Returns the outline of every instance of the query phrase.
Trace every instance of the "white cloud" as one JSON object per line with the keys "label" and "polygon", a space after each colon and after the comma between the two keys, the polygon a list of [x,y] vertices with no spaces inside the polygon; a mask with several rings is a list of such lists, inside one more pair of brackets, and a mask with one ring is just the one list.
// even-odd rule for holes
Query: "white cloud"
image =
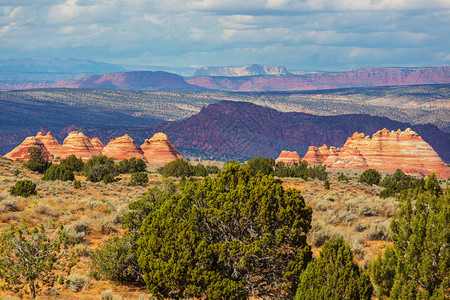
{"label": "white cloud", "polygon": [[450,25],[450,0],[306,0],[302,1],[290,0],[152,0],[28,0],[0,1],[0,58],[9,58],[13,55],[22,56],[51,55],[97,59],[107,61],[160,65],[164,64],[184,66],[209,64],[220,65],[247,64],[253,62],[276,64],[284,64],[292,68],[299,68],[304,65],[311,69],[338,68],[344,65],[381,64],[421,64],[436,65],[448,63],[450,44],[448,29]]}

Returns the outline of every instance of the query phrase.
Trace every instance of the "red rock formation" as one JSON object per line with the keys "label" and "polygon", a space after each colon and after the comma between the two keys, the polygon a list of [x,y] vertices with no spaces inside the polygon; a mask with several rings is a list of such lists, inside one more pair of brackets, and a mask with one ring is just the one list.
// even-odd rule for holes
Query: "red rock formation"
{"label": "red rock formation", "polygon": [[64,141],[63,144],[55,156],[63,159],[73,154],[78,157],[85,161],[89,160],[91,157],[100,155],[102,153],[96,149],[92,144],[89,138],[85,136],[82,132],[74,131],[69,133],[69,134]]}
{"label": "red rock formation", "polygon": [[45,146],[45,147],[52,156],[56,156],[55,155],[61,146],[61,145],[57,140],[57,139],[52,136],[51,133],[52,132],[47,132],[47,134],[45,136],[40,132],[37,133],[36,138],[42,141]]}
{"label": "red rock formation", "polygon": [[162,164],[166,164],[178,158],[183,158],[180,154],[176,149],[170,142],[168,138],[165,134],[160,132],[155,134],[150,140],[146,140],[141,146],[142,151],[144,152],[144,156],[147,161],[151,163]]}
{"label": "red rock formation", "polygon": [[446,178],[450,177],[450,169],[428,143],[427,143],[415,132],[408,128],[404,131],[398,130],[395,132],[384,129],[377,132],[371,137],[356,132],[352,137],[348,138],[338,157],[333,163],[327,164],[333,167],[358,168],[371,168],[382,171],[389,171],[394,172],[399,169],[406,173],[414,175],[427,175],[431,173],[435,173],[440,177]]}
{"label": "red rock formation", "polygon": [[101,142],[99,138],[95,137],[95,138],[90,139],[91,143],[94,147],[96,150],[101,152],[103,150],[104,146],[102,142]]}
{"label": "red rock formation", "polygon": [[41,149],[43,158],[48,160],[52,158],[52,156],[48,150],[46,148],[43,142],[39,139],[33,136],[29,137],[27,137],[22,143],[4,156],[11,159],[24,161],[28,161],[30,157],[29,156],[28,148],[31,147],[38,147]]}
{"label": "red rock formation", "polygon": [[139,159],[144,159],[144,154],[142,150],[135,144],[133,139],[127,134],[123,136],[115,139],[111,139],[109,143],[103,148],[102,153],[103,155],[119,160],[134,158]]}
{"label": "red rock formation", "polygon": [[309,163],[310,164],[320,164],[324,162],[324,157],[322,156],[320,148],[322,148],[322,152],[324,152],[324,146],[326,147],[326,145],[325,145],[319,148],[315,146],[311,146],[309,147],[307,152],[303,158],[303,161],[305,161]]}
{"label": "red rock formation", "polygon": [[324,160],[323,165],[328,166],[332,164],[337,160],[339,153],[340,149],[333,146],[332,145],[329,149],[329,153],[328,157]]}
{"label": "red rock formation", "polygon": [[288,165],[295,163],[299,163],[301,159],[301,158],[297,152],[295,151],[289,151],[283,150],[280,154],[276,160],[276,163],[280,162],[284,162],[287,166]]}

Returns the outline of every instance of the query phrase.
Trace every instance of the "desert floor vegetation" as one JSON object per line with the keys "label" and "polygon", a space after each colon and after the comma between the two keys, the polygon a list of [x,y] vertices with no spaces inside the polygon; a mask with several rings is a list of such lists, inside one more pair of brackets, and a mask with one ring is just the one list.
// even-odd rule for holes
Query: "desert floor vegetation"
{"label": "desert floor vegetation", "polygon": [[[93,259],[101,257],[101,251],[113,237],[122,242],[123,247],[112,247],[120,251],[129,247],[127,240],[123,238],[130,229],[124,228],[123,216],[130,212],[129,205],[144,197],[153,186],[161,189],[181,183],[177,188],[182,189],[190,186],[190,181],[200,181],[202,177],[194,176],[186,178],[164,177],[156,171],[159,166],[147,166],[147,185],[130,185],[132,174],[120,174],[110,183],[88,181],[81,171],[75,171],[76,186],[72,181],[42,180],[43,174],[28,169],[22,163],[0,158],[0,233],[7,231],[10,225],[17,226],[24,221],[31,226],[47,225],[53,222],[63,224],[67,238],[68,253],[76,255],[77,259],[69,274],[58,273],[64,279],[56,281],[53,287],[36,286],[37,297],[68,299],[148,299],[153,297],[143,284],[120,283],[116,280],[104,279],[93,271]],[[312,207],[311,227],[307,235],[307,243],[311,246],[314,259],[318,259],[321,251],[329,239],[342,237],[346,247],[350,248],[354,259],[362,270],[367,272],[379,253],[393,246],[390,229],[391,218],[398,214],[399,204],[396,197],[379,197],[384,187],[358,182],[363,171],[347,170],[328,170],[329,190],[324,184],[324,180],[283,177],[279,178],[275,177],[276,184],[281,183],[284,189],[293,188],[299,190],[307,205]],[[36,194],[25,197],[12,195],[8,192],[18,181],[31,180],[36,186]],[[20,297],[31,299],[30,295],[24,292],[0,291],[0,297]],[[107,260],[97,259],[97,263],[109,268]],[[211,162],[207,165],[224,167]],[[218,174],[210,174],[213,179]],[[191,162],[194,166],[199,163]]]}

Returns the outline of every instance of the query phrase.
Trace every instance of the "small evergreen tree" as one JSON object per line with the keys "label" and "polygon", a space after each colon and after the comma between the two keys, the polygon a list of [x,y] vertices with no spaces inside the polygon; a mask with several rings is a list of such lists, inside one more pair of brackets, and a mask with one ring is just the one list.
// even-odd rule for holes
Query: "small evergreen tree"
{"label": "small evergreen tree", "polygon": [[264,175],[268,175],[273,174],[274,170],[275,161],[271,158],[261,157],[257,157],[250,159],[247,163],[247,164],[252,172],[252,174],[256,175],[259,171],[260,172]]}
{"label": "small evergreen tree", "polygon": [[74,174],[72,170],[67,168],[65,165],[55,165],[57,164],[50,166],[50,168],[46,170],[45,174],[44,175],[43,180],[50,180],[55,181],[53,180],[68,181],[73,181],[75,178]]}
{"label": "small evergreen tree", "polygon": [[342,173],[338,176],[338,181],[341,182],[341,181],[346,182],[350,181],[349,180],[347,176]]}
{"label": "small evergreen tree", "polygon": [[398,195],[399,203],[398,217],[393,219],[391,223],[391,237],[393,241],[393,248],[389,248],[385,251],[384,258],[380,255],[373,264],[372,271],[373,278],[380,298],[387,296],[391,299],[444,299],[449,297],[450,280],[449,275],[450,250],[449,243],[450,229],[448,225],[450,218],[450,187],[446,188],[443,194],[436,177],[433,173],[426,180],[423,188],[419,186],[415,190],[409,189],[402,192]]}
{"label": "small evergreen tree", "polygon": [[84,173],[88,181],[97,182],[104,180],[106,175],[106,181],[111,183],[111,175],[113,181],[116,174],[116,168],[112,159],[102,155],[99,156],[92,157],[88,160],[84,166]]}
{"label": "small evergreen tree", "polygon": [[324,188],[325,190],[329,190],[330,188],[330,184],[328,180],[329,179],[325,179],[324,184]]}
{"label": "small evergreen tree", "polygon": [[300,276],[300,281],[295,298],[295,300],[323,299],[348,300],[371,299],[373,288],[369,277],[357,264],[354,260],[353,255],[348,244],[344,243],[341,237],[339,239],[326,241],[320,252],[320,257],[309,263],[306,269]]}
{"label": "small evergreen tree", "polygon": [[28,197],[29,196],[37,194],[36,189],[36,184],[31,181],[32,180],[20,180],[12,187],[11,187],[9,191],[11,195],[16,196]]}
{"label": "small evergreen tree", "polygon": [[68,169],[74,172],[80,172],[83,170],[84,164],[83,160],[80,158],[78,158],[73,154],[68,157],[64,159],[61,160],[60,164],[61,166],[65,166]]}
{"label": "small evergreen tree", "polygon": [[418,179],[412,176],[407,175],[400,170],[397,170],[392,176],[387,176],[381,181],[380,186],[386,188],[380,193],[380,197],[383,198],[392,197],[404,190],[411,189],[418,187],[424,187],[425,181],[422,179]]}
{"label": "small evergreen tree", "polygon": [[42,174],[50,167],[52,163],[48,161],[47,161],[42,152],[41,148],[37,147],[29,147],[28,149],[29,157],[29,161],[24,164],[25,166],[26,167],[32,171],[34,171],[38,172]]}
{"label": "small evergreen tree", "polygon": [[[2,233],[0,241],[0,277],[4,282],[3,288],[12,290],[16,292],[26,289],[27,284],[33,300],[36,296],[36,285],[43,286],[43,285],[52,286],[58,279],[58,274],[54,272],[57,262],[63,257],[62,252],[67,244],[67,237],[61,227],[53,232],[42,225],[39,227],[28,227],[28,223],[24,222],[18,226],[11,226]],[[76,257],[72,256],[65,265],[67,272],[76,263]]]}
{"label": "small evergreen tree", "polygon": [[183,175],[187,177],[193,176],[194,174],[194,170],[191,164],[183,159],[179,158],[169,163],[165,166],[158,169],[158,173],[159,173],[165,177],[169,177],[171,176],[175,177],[179,177]]}
{"label": "small evergreen tree", "polygon": [[358,181],[358,182],[365,183],[369,185],[374,185],[372,184],[378,185],[380,182],[381,178],[381,174],[377,171],[373,169],[368,169],[362,173]]}

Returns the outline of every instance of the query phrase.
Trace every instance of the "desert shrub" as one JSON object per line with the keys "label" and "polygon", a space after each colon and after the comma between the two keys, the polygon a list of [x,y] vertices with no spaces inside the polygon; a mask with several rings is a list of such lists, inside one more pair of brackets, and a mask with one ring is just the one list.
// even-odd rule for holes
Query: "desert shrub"
{"label": "desert shrub", "polygon": [[220,169],[216,166],[206,166],[206,170],[208,174],[216,174],[220,172]]}
{"label": "desert shrub", "polygon": [[37,194],[36,189],[36,184],[34,183],[30,180],[20,180],[16,182],[16,184],[12,187],[11,187],[9,191],[11,195],[16,196],[28,197],[28,196]]}
{"label": "desert shrub", "polygon": [[198,182],[187,182],[183,190],[162,203],[159,207],[153,207],[141,226],[138,252],[140,265],[148,288],[154,296],[171,298],[202,297],[218,299],[246,298],[251,294],[257,294],[261,297],[276,297],[280,295],[292,297],[295,292],[299,276],[311,257],[310,247],[306,243],[305,235],[310,227],[312,211],[305,203],[299,191],[294,189],[284,189],[277,180],[260,172],[254,177],[248,167],[229,164],[214,178],[208,177]]}
{"label": "desert shrub", "polygon": [[[83,168],[85,177],[88,181],[97,182],[102,181],[106,176],[111,177],[112,174],[113,178],[116,174],[116,169],[114,163],[112,159],[102,155],[99,156],[91,157],[86,163]],[[111,179],[107,179],[108,182]]]}
{"label": "desert shrub", "polygon": [[73,183],[74,188],[77,189],[78,189],[82,187],[81,182],[78,180],[74,180]]}
{"label": "desert shrub", "polygon": [[354,227],[355,231],[360,232],[362,232],[366,230],[367,228],[367,226],[360,222],[357,222]]}
{"label": "desert shrub", "polygon": [[101,299],[104,300],[113,300],[113,294],[114,296],[113,290],[109,289],[108,290],[104,290],[101,294]]}
{"label": "desert shrub", "polygon": [[374,185],[372,184],[378,185],[380,182],[381,178],[381,174],[377,171],[373,169],[369,169],[365,171],[364,171],[359,178],[358,182],[365,183],[369,185]]}
{"label": "desert shrub", "polygon": [[399,193],[404,190],[417,188],[418,187],[424,187],[425,181],[422,179],[418,179],[412,176],[406,175],[402,171],[398,170],[391,176],[387,176],[381,181],[380,186],[385,188],[380,194],[381,198],[393,197]]}
{"label": "desert shrub", "polygon": [[72,224],[65,226],[65,232],[66,234],[72,242],[73,243],[78,243],[83,242],[86,235],[88,234],[89,230],[89,222],[86,220],[80,220]]}
{"label": "desert shrub", "polygon": [[194,175],[194,171],[190,163],[182,159],[177,159],[158,169],[158,173],[159,173],[165,177],[173,176],[174,177],[179,177],[183,175],[187,177],[193,176]]}
{"label": "desert shrub", "polygon": [[350,181],[349,180],[347,176],[342,173],[338,176],[338,181],[341,182],[341,181],[346,182]]}
{"label": "desert shrub", "polygon": [[138,186],[138,185],[142,186],[146,186],[148,183],[148,174],[145,172],[133,172],[131,176],[131,181],[130,179],[129,185],[134,186]]}
{"label": "desert shrub", "polygon": [[83,170],[84,164],[83,160],[80,158],[78,158],[73,154],[68,157],[60,161],[60,165],[64,166],[68,169],[74,172],[80,172]]}
{"label": "desert shrub", "polygon": [[3,199],[0,203],[0,212],[5,212],[9,211],[14,212],[19,210],[18,205],[18,200],[13,198],[5,198],[7,199]]}
{"label": "desert shrub", "polygon": [[399,209],[398,216],[391,221],[391,237],[393,241],[393,247],[387,248],[384,254],[380,254],[373,264],[372,269],[373,278],[380,298],[388,297],[393,300],[398,299],[448,299],[449,283],[449,257],[450,257],[448,220],[450,219],[450,186],[446,188],[444,194],[435,175],[431,175],[426,180],[423,190],[405,190],[398,195],[399,203]]}
{"label": "desert shrub", "polygon": [[86,276],[75,273],[71,273],[66,279],[66,285],[69,290],[73,292],[79,292],[89,284],[89,278]]}
{"label": "desert shrub", "polygon": [[47,161],[42,152],[41,148],[37,147],[29,147],[28,150],[29,156],[29,160],[24,165],[24,166],[32,171],[34,171],[38,172],[42,174],[50,167],[52,163]]}
{"label": "desert shrub", "polygon": [[325,179],[324,184],[324,188],[325,190],[329,190],[330,188],[330,184],[328,180],[329,179]]}
{"label": "desert shrub", "polygon": [[126,159],[121,161],[116,165],[117,172],[121,174],[140,172],[146,172],[146,166],[145,162],[141,159],[132,158],[129,160]]}
{"label": "desert shrub", "polygon": [[73,171],[69,169],[63,165],[51,165],[46,171],[42,179],[45,180],[50,180],[55,181],[53,180],[68,181],[73,181],[75,178]]}
{"label": "desert shrub", "polygon": [[273,170],[275,163],[274,159],[270,158],[262,157],[257,157],[250,159],[247,163],[248,167],[249,166],[252,173],[254,175],[260,172],[264,175],[266,175],[273,174]]}
{"label": "desert shrub", "polygon": [[341,237],[335,240],[327,240],[321,250],[319,258],[315,259],[309,264],[304,272],[300,276],[300,281],[295,298],[295,300],[324,299],[334,299],[338,300],[343,299],[371,299],[373,288],[367,273],[360,268],[354,260],[352,252],[348,244],[344,243]]}
{"label": "desert shrub", "polygon": [[115,181],[114,175],[111,173],[109,173],[102,176],[102,180],[104,184],[106,184],[111,183]]}
{"label": "desert shrub", "polygon": [[210,167],[206,167],[201,164],[198,164],[194,166],[187,161],[183,159],[176,159],[165,166],[158,169],[157,172],[166,177],[183,177],[181,176],[188,177],[195,176],[204,177],[208,175],[208,174],[212,174],[218,171],[218,168]]}
{"label": "desert shrub", "polygon": [[308,167],[308,162],[303,161],[299,164],[286,165],[283,163],[278,163],[275,167],[275,171],[274,175],[280,177],[290,177],[301,178],[305,180],[312,179],[326,180],[328,178],[328,174],[325,166],[318,166]]}
{"label": "desert shrub", "polygon": [[103,278],[123,283],[133,283],[142,285],[144,282],[141,269],[138,264],[138,258],[137,253],[138,247],[135,240],[137,238],[132,234],[125,234],[124,236],[111,238],[100,248],[91,253],[92,263],[93,269]]}
{"label": "desert shrub", "polygon": [[196,164],[198,165],[192,166],[194,175],[195,176],[203,177],[208,175],[208,173],[206,167],[201,164]]}
{"label": "desert shrub", "polygon": [[383,223],[372,223],[369,228],[365,233],[368,240],[373,240],[371,241],[377,240],[386,241],[390,241],[389,229],[389,225],[385,222]]}

